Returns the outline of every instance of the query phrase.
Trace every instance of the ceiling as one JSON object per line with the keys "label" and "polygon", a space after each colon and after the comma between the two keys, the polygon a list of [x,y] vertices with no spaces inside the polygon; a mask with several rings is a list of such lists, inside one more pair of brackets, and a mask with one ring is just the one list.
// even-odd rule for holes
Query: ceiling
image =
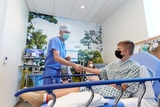
{"label": "ceiling", "polygon": [[[25,0],[27,4],[29,11],[39,13],[50,15],[52,15],[65,18],[77,20],[88,22],[97,23],[101,24],[102,23],[112,14],[122,5],[128,0]],[[82,6],[86,7],[83,9],[81,9],[81,5]]]}

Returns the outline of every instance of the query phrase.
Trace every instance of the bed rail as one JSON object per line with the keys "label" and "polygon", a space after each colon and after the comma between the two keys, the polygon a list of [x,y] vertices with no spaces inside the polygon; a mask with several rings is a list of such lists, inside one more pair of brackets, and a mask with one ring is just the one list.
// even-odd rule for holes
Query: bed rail
{"label": "bed rail", "polygon": [[85,79],[86,80],[87,80],[87,76],[98,76],[101,80],[100,75],[96,74],[71,74],[73,75],[64,74],[62,75],[54,76],[46,76],[39,79],[40,80],[44,79],[45,78],[51,78],[53,81],[54,83],[54,78],[60,78],[67,77],[70,81],[71,83],[72,81],[72,79],[70,78],[75,77],[79,77],[83,76]]}
{"label": "bed rail", "polygon": [[158,107],[160,107],[160,93],[158,96]]}
{"label": "bed rail", "polygon": [[121,93],[120,94],[116,99],[113,105],[113,107],[117,107],[116,106],[118,103],[123,94],[123,89],[121,85],[117,85],[118,88],[119,86]]}
{"label": "bed rail", "polygon": [[[141,107],[141,99],[142,99],[145,92],[146,91],[145,84],[146,81],[160,81],[160,77],[153,77],[151,78],[139,78],[129,79],[113,80],[109,80],[97,81],[81,82],[72,83],[60,84],[54,84],[50,85],[38,86],[26,88],[17,92],[15,95],[15,97],[19,96],[21,94],[28,92],[40,91],[45,90],[49,93],[51,93],[53,90],[58,89],[67,88],[80,87],[84,86],[89,87],[96,85],[100,85],[115,84],[118,86],[121,86],[122,83],[136,82],[140,82],[138,83],[143,84],[144,90],[139,98],[138,103],[139,101],[138,107]],[[116,102],[114,106],[115,107],[116,107]],[[117,101],[119,101],[118,99]]]}

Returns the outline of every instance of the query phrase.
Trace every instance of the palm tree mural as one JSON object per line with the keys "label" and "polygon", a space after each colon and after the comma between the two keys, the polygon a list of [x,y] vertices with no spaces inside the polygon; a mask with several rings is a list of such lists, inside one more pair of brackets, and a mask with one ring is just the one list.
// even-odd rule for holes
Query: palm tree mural
{"label": "palm tree mural", "polygon": [[47,36],[47,35],[42,34],[42,30],[38,29],[40,30],[33,31],[31,35],[29,37],[28,35],[26,48],[31,48],[36,47],[38,49],[43,49],[45,44],[46,46],[47,44],[47,40],[46,42]]}
{"label": "palm tree mural", "polygon": [[[102,46],[102,37],[101,33],[102,35],[101,29],[102,31],[101,26],[98,26],[98,31],[92,30],[86,31],[85,29],[85,35],[80,41],[80,43],[84,45],[85,47],[86,45],[88,49],[80,50],[79,50],[78,54],[78,58],[79,62],[83,63],[84,66],[86,66],[88,61],[91,60],[95,63],[103,63],[103,61],[101,53],[103,49]],[[94,51],[91,49],[91,43],[95,44],[97,45],[96,49],[98,50]]]}
{"label": "palm tree mural", "polygon": [[97,46],[97,48],[101,53],[103,49],[102,46],[102,31],[101,26],[99,26],[99,30],[98,31],[92,30],[86,31],[85,29],[85,35],[80,41],[81,45],[82,43],[83,45],[88,47],[88,49],[91,49],[91,43],[98,45]]}
{"label": "palm tree mural", "polygon": [[42,29],[35,30],[34,25],[33,27],[32,19],[37,18],[39,18],[47,21],[51,23],[57,24],[58,23],[57,19],[53,16],[41,14],[32,12],[30,12],[29,15],[28,24],[29,22],[27,32],[27,39],[26,48],[33,48],[35,47],[39,49],[43,49],[44,47],[47,43],[46,39],[47,37],[47,35],[44,35]]}

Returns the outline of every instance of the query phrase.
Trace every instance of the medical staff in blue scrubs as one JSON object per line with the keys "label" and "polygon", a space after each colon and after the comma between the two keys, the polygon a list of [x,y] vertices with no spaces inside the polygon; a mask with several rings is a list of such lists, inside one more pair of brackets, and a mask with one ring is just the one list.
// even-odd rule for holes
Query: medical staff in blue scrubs
{"label": "medical staff in blue scrubs", "polygon": [[[62,65],[71,66],[76,70],[81,70],[81,65],[80,65],[70,62],[70,56],[67,56],[66,58],[66,46],[65,41],[69,39],[71,31],[71,26],[67,24],[61,24],[59,28],[60,32],[59,31],[59,36],[54,37],[49,40],[47,55],[45,61],[45,70],[44,70],[42,75],[43,77],[48,76],[53,76],[60,75],[60,70]],[[52,84],[53,84],[53,80],[50,78],[44,78],[43,83],[43,85]],[[60,83],[60,78],[54,78],[54,82],[56,83]]]}

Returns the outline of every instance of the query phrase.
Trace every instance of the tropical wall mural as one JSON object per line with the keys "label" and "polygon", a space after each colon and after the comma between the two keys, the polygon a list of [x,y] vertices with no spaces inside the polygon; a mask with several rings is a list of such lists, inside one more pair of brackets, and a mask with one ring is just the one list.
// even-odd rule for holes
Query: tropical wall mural
{"label": "tropical wall mural", "polygon": [[[80,41],[80,43],[84,45],[85,46],[87,46],[87,49],[80,49],[79,52],[78,57],[79,61],[84,63],[85,67],[86,66],[88,61],[91,60],[95,63],[103,63],[101,52],[103,51],[102,44],[102,34],[101,30],[102,32],[101,26],[98,26],[98,30],[97,31],[93,30],[88,30],[90,31],[85,30],[84,36]],[[96,51],[95,49],[93,52],[92,47],[96,47]]]}
{"label": "tropical wall mural", "polygon": [[39,18],[47,21],[51,23],[57,24],[57,21],[55,17],[54,16],[50,16],[42,14],[30,12],[29,14],[28,23],[27,35],[26,48],[32,48],[43,49],[45,45],[46,47],[47,43],[47,40],[46,42],[47,35],[45,34],[43,34],[43,30],[41,29],[35,29],[33,23],[32,19],[33,20],[35,18]]}
{"label": "tropical wall mural", "polygon": [[[28,25],[26,41],[26,49],[43,49],[44,51],[44,56],[46,55],[49,38],[50,40],[52,37],[59,36],[59,25],[63,23],[66,23],[70,25],[71,27],[71,37],[66,41],[66,51],[77,51],[78,55],[77,54],[78,63],[82,64],[82,65],[86,66],[88,61],[91,60],[96,63],[103,63],[102,56],[103,56],[102,39],[102,29],[100,25],[99,24],[83,22],[81,21],[74,20],[58,17],[43,14],[31,12],[30,11],[28,21]],[[26,73],[26,69],[23,70],[22,83],[22,87],[24,87],[26,83],[25,82],[24,77],[25,79],[25,74],[28,73],[28,70],[32,72],[29,73],[32,73],[33,71],[33,66],[32,68],[28,68]],[[28,80],[28,86],[32,86],[33,85],[32,80],[31,82],[32,77],[29,77]],[[40,66],[42,66],[44,65],[43,61],[40,61]],[[79,81],[79,78],[77,78],[73,80],[75,81]],[[74,69],[71,68],[72,73],[74,73]]]}
{"label": "tropical wall mural", "polygon": [[28,25],[27,36],[26,48],[29,48],[46,49],[47,47],[48,42],[52,37],[60,35],[59,34],[59,25],[63,23],[67,23],[67,24],[71,25],[71,35],[70,39],[66,41],[66,46],[67,50],[75,50],[79,51],[78,54],[78,59],[80,62],[84,62],[86,64],[88,60],[92,60],[96,63],[101,63],[103,62],[102,57],[103,50],[102,45],[102,30],[101,26],[97,24],[84,22],[73,20],[63,18],[37,13],[30,12],[29,15]]}

